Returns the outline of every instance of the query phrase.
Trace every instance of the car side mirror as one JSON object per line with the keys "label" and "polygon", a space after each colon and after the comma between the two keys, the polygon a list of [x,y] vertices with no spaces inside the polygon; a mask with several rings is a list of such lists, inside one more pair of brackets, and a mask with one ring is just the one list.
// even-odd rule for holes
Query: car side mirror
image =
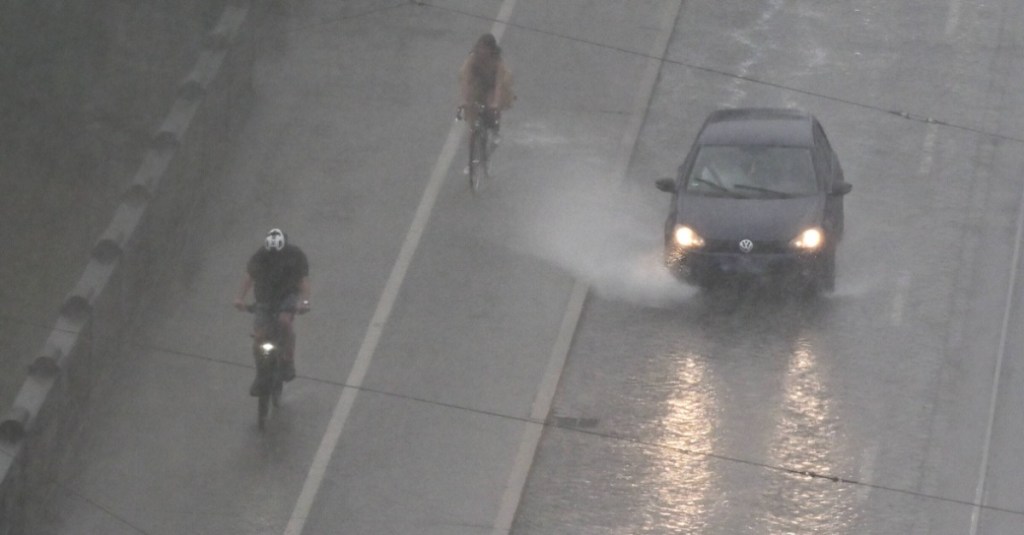
{"label": "car side mirror", "polygon": [[665,192],[674,193],[676,192],[676,182],[674,178],[661,178],[656,181],[655,184],[658,190]]}
{"label": "car side mirror", "polygon": [[852,188],[852,184],[848,182],[842,182],[835,185],[833,189],[833,195],[845,195],[851,192]]}

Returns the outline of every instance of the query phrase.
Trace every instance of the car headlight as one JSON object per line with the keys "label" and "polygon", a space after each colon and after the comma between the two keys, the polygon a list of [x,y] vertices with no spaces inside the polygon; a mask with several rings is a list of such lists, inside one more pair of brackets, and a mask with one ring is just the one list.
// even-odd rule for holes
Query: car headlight
{"label": "car headlight", "polygon": [[677,226],[674,232],[674,239],[676,244],[680,247],[686,249],[702,247],[704,244],[704,240],[694,231],[690,227],[684,226]]}
{"label": "car headlight", "polygon": [[820,249],[824,241],[824,235],[821,229],[817,228],[811,228],[804,231],[790,242],[792,247],[806,251],[814,251]]}

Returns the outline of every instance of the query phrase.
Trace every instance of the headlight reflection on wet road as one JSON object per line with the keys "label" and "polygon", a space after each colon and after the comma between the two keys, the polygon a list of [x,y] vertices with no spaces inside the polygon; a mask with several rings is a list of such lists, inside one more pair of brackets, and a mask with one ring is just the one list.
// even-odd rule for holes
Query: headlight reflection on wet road
{"label": "headlight reflection on wet road", "polygon": [[841,435],[826,376],[810,342],[804,338],[797,338],[788,360],[773,436],[768,450],[771,464],[797,473],[773,474],[762,500],[768,534],[812,533],[855,533],[857,490],[854,486],[834,482],[829,479],[810,475],[841,476],[850,461],[844,457]]}
{"label": "headlight reflection on wet road", "polygon": [[651,481],[649,488],[656,489],[658,514],[647,513],[643,532],[660,532],[668,528],[672,532],[704,533],[709,526],[710,507],[715,495],[712,489],[715,477],[707,454],[713,451],[714,427],[718,409],[714,392],[713,382],[706,358],[691,354],[685,354],[676,359],[677,366],[673,380],[674,391],[665,398],[665,414],[656,443],[664,446],[650,451]]}

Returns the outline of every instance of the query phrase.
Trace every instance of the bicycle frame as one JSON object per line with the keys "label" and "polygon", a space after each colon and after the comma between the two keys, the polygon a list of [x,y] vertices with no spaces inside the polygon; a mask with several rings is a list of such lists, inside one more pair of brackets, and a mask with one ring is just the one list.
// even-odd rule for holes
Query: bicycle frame
{"label": "bicycle frame", "polygon": [[274,330],[282,333],[271,336],[257,337],[254,346],[254,357],[256,364],[258,391],[260,396],[272,394],[283,381],[283,355],[287,342],[288,335],[284,326],[279,324]]}
{"label": "bicycle frame", "polygon": [[481,178],[489,175],[488,170],[489,157],[492,150],[491,141],[492,132],[497,126],[498,114],[497,110],[490,109],[481,104],[476,104],[474,111],[474,116],[470,127],[469,148],[469,177],[471,190],[475,192],[479,190]]}
{"label": "bicycle frame", "polygon": [[256,366],[256,386],[255,393],[258,399],[258,424],[260,431],[264,429],[266,419],[269,413],[270,404],[278,406],[284,382],[284,353],[292,336],[291,324],[280,319],[281,313],[302,313],[302,310],[286,309],[277,310],[268,308],[264,305],[254,304],[245,306],[246,311],[253,313],[268,311],[272,319],[267,326],[254,333],[253,355]]}

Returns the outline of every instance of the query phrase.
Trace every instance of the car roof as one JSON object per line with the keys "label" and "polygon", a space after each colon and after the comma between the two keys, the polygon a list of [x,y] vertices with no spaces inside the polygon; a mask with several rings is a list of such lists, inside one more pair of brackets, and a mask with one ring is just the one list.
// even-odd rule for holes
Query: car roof
{"label": "car roof", "polygon": [[697,142],[702,145],[761,145],[813,147],[812,125],[814,121],[813,116],[801,110],[784,108],[741,108],[718,110],[709,114]]}

